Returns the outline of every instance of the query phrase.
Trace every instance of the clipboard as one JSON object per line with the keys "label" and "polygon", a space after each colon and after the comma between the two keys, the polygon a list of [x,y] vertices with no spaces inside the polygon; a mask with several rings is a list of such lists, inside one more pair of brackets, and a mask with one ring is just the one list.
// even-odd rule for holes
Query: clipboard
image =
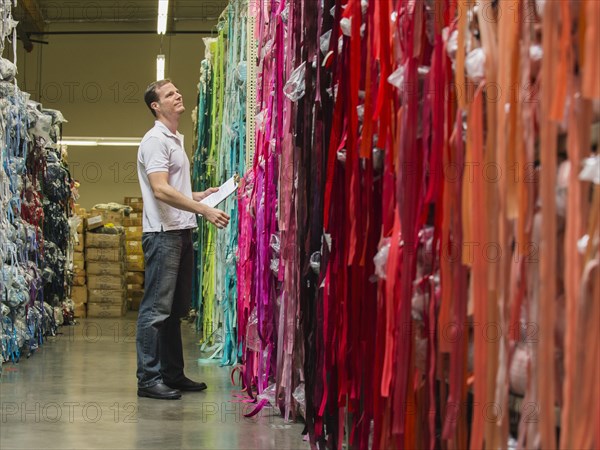
{"label": "clipboard", "polygon": [[224,184],[220,186],[218,191],[211,194],[199,202],[210,207],[215,207],[226,199],[236,191],[239,185],[239,175],[236,174],[225,182]]}

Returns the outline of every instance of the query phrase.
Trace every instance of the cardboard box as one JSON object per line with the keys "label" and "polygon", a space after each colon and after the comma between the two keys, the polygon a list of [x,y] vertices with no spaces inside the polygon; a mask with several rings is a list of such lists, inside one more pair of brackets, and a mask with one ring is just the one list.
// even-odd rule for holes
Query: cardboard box
{"label": "cardboard box", "polygon": [[104,225],[104,221],[102,215],[95,215],[88,217],[86,220],[86,229],[89,230],[95,229],[100,227]]}
{"label": "cardboard box", "polygon": [[77,241],[74,245],[74,251],[77,252],[83,252],[84,250],[85,243],[84,234],[78,232],[77,235]]}
{"label": "cardboard box", "polygon": [[80,204],[75,203],[74,205],[73,212],[74,214],[79,216],[84,217],[86,216],[87,212],[86,208],[82,208],[80,205]]}
{"label": "cardboard box", "polygon": [[142,301],[144,294],[144,290],[142,289],[130,290],[128,289],[127,297],[127,301],[129,306],[129,309],[135,311],[139,310],[139,307]]}
{"label": "cardboard box", "polygon": [[127,289],[128,295],[129,297],[129,293],[138,291],[142,291],[142,293],[144,289],[144,285],[142,284],[127,284]]}
{"label": "cardboard box", "polygon": [[124,234],[107,234],[87,232],[86,235],[86,248],[118,248],[122,246],[124,241]]}
{"label": "cardboard box", "polygon": [[88,288],[92,290],[120,290],[124,289],[125,285],[125,277],[121,276],[101,275],[90,275],[87,279]]}
{"label": "cardboard box", "polygon": [[86,261],[91,262],[119,262],[123,261],[123,252],[121,247],[113,248],[89,248],[89,246],[86,250]]}
{"label": "cardboard box", "polygon": [[88,289],[88,303],[92,303],[121,304],[125,302],[126,296],[126,289],[117,290],[95,289]]}
{"label": "cardboard box", "polygon": [[125,273],[125,262],[101,262],[93,261],[87,263],[86,269],[88,276],[97,275],[109,275],[116,276],[121,275]]}
{"label": "cardboard box", "polygon": [[143,224],[143,219],[139,218],[140,219],[134,219],[124,218],[123,222],[123,226],[127,227],[138,226],[142,226]]}
{"label": "cardboard box", "polygon": [[138,226],[142,226],[143,224],[143,214],[139,212],[134,212],[136,213],[130,213],[130,215],[123,218],[123,226],[128,227]]}
{"label": "cardboard box", "polygon": [[143,253],[142,242],[137,240],[135,240],[130,241],[126,241],[125,245],[126,249],[126,254],[137,255],[143,255]]}
{"label": "cardboard box", "polygon": [[136,227],[125,227],[125,233],[127,242],[128,241],[141,241],[142,237],[142,229],[141,225]]}
{"label": "cardboard box", "polygon": [[128,309],[131,311],[139,311],[139,310],[141,303],[141,299],[128,299]]}
{"label": "cardboard box", "polygon": [[97,215],[102,215],[105,224],[112,223],[116,225],[122,225],[124,215],[122,211],[114,211],[94,208],[91,211],[92,214]]}
{"label": "cardboard box", "polygon": [[144,259],[143,255],[127,255],[127,271],[132,272],[136,272],[143,271],[145,270],[145,266]]}
{"label": "cardboard box", "polygon": [[142,213],[143,211],[143,202],[131,202],[130,206],[134,212]]}
{"label": "cardboard box", "polygon": [[84,254],[80,252],[75,252],[73,255],[73,269],[74,273],[80,273],[85,270],[85,263]]}
{"label": "cardboard box", "polygon": [[87,287],[85,284],[82,286],[72,286],[71,291],[71,299],[72,299],[74,303],[86,303],[88,300],[88,294]]}
{"label": "cardboard box", "polygon": [[131,206],[131,203],[143,203],[143,197],[124,197],[124,204],[130,206]]}
{"label": "cardboard box", "polygon": [[85,303],[75,303],[74,308],[74,314],[75,318],[86,318],[87,314],[87,307]]}
{"label": "cardboard box", "polygon": [[127,305],[124,301],[124,303],[120,305],[102,304],[88,304],[87,310],[88,318],[111,318],[122,317],[126,311]]}
{"label": "cardboard box", "polygon": [[85,273],[83,275],[75,276],[73,278],[73,286],[85,286],[86,284],[86,278],[87,280]]}
{"label": "cardboard box", "polygon": [[83,261],[73,261],[73,271],[76,273],[78,273],[85,270],[85,262]]}
{"label": "cardboard box", "polygon": [[143,272],[127,272],[126,279],[126,281],[128,285],[130,284],[135,285],[135,284],[143,286],[145,277]]}

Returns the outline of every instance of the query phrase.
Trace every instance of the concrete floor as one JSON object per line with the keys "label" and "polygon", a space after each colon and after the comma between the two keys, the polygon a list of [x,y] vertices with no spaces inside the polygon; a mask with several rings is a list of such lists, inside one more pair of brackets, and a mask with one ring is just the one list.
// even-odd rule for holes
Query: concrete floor
{"label": "concrete floor", "polygon": [[216,364],[198,364],[200,356],[193,327],[187,324],[182,325],[186,358],[186,374],[194,380],[207,382],[208,390],[198,393],[185,393],[181,400],[167,401],[136,397],[135,314],[130,312],[124,319],[87,319],[72,327],[61,327],[63,335],[48,340],[32,357],[17,364],[4,363],[0,394],[0,449],[256,449],[308,449],[309,445],[303,440],[301,423],[285,423],[276,410],[266,408],[254,418],[246,419],[243,415],[251,410],[252,405],[233,402],[232,392],[239,393],[238,388],[231,385],[229,367],[220,367]]}

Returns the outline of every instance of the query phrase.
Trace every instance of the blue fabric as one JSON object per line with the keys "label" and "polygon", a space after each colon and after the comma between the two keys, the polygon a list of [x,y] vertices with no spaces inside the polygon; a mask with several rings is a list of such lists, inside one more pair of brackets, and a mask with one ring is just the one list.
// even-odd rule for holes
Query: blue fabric
{"label": "blue fabric", "polygon": [[146,266],[145,281],[145,291],[138,314],[136,343],[138,364],[137,375],[139,388],[144,388],[153,386],[161,382],[176,382],[184,378],[184,367],[180,323],[180,319],[188,314],[191,300],[193,253],[191,235],[191,230],[174,230],[159,232],[143,233],[142,242]]}

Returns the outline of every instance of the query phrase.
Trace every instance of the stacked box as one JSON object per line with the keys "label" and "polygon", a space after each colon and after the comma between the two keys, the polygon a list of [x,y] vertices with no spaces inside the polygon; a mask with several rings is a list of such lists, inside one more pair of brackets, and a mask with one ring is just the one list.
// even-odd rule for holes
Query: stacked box
{"label": "stacked box", "polygon": [[105,224],[113,223],[111,224],[122,226],[123,224],[123,217],[124,219],[123,211],[115,211],[103,209],[96,208],[92,208],[91,215],[101,215]]}
{"label": "stacked box", "polygon": [[143,210],[143,198],[141,197],[125,197],[124,200],[124,204],[131,207],[133,212],[137,212],[141,213]]}
{"label": "stacked box", "polygon": [[137,311],[144,293],[144,269],[145,271],[144,258],[141,240],[126,240],[126,247],[127,269],[127,299],[130,310]]}
{"label": "stacked box", "polygon": [[79,204],[75,203],[73,209],[73,214],[81,217],[84,218],[87,216],[87,212],[86,208],[82,208]]}
{"label": "stacked box", "polygon": [[84,249],[83,245],[84,239],[83,235],[78,234],[79,244],[75,246],[75,250],[73,254],[73,286],[84,286],[86,283],[85,258]]}
{"label": "stacked box", "polygon": [[126,283],[127,281],[127,300],[129,305],[129,309],[135,311],[139,310],[139,307],[144,294],[144,284],[145,276],[144,272],[127,272]]}
{"label": "stacked box", "polygon": [[74,306],[74,317],[77,318],[86,318],[87,316],[87,304],[85,303],[75,303]]}
{"label": "stacked box", "polygon": [[90,232],[86,234],[86,253],[87,275],[88,301],[87,312],[89,317],[120,317],[126,312],[126,286],[125,263],[125,237],[123,232],[116,234],[108,234]]}
{"label": "stacked box", "polygon": [[145,268],[142,244],[143,201],[142,197],[124,197],[124,204],[129,206],[133,209],[129,216],[124,219],[126,239],[127,275],[127,299],[130,310],[138,310],[142,298],[144,293],[144,272]]}
{"label": "stacked box", "polygon": [[143,213],[141,212],[133,212],[128,216],[124,217],[123,222],[123,226],[128,227],[137,227],[142,226],[143,222]]}
{"label": "stacked box", "polygon": [[86,227],[84,227],[88,230],[91,230],[99,228],[103,226],[104,224],[104,220],[102,215],[94,214],[91,215],[88,215],[87,219],[86,217]]}
{"label": "stacked box", "polygon": [[76,318],[84,318],[88,315],[86,307],[87,299],[86,273],[85,268],[85,238],[84,229],[86,213],[85,209],[76,204],[73,210],[75,214],[82,218],[77,227],[76,241],[73,248],[73,280],[71,288],[71,298],[75,304],[74,309],[74,314]]}
{"label": "stacked box", "polygon": [[87,304],[88,296],[87,287],[84,283],[84,285],[80,286],[75,285],[71,287],[71,298],[74,303],[74,314],[76,318],[85,318],[87,315]]}

